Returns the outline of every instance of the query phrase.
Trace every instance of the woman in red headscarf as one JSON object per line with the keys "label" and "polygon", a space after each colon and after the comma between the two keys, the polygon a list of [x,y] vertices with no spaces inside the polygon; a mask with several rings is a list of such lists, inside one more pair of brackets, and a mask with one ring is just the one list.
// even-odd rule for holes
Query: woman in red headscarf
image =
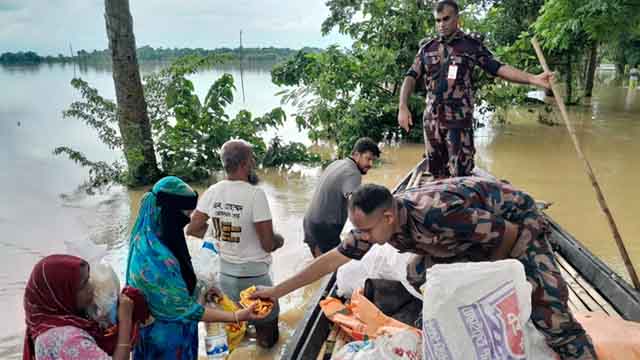
{"label": "woman in red headscarf", "polygon": [[89,281],[89,263],[77,257],[66,255],[53,255],[44,258],[34,266],[25,290],[24,303],[27,327],[24,345],[23,360],[55,360],[78,359],[93,360],[112,359],[116,360],[129,359],[131,348],[131,334],[140,308],[146,313],[146,304],[135,289],[127,289],[120,297],[118,312],[118,324],[117,331],[104,331],[97,323],[86,316],[86,310],[93,300],[93,288]]}

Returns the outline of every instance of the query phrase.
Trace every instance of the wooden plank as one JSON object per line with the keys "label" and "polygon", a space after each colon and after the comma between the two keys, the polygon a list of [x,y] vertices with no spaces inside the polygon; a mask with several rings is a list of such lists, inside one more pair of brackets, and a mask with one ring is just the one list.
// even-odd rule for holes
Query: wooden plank
{"label": "wooden plank", "polygon": [[588,297],[598,304],[602,311],[606,313],[610,316],[621,317],[620,315],[610,303],[605,299],[600,294],[587,280],[580,276],[576,269],[572,266],[561,256],[557,254],[556,259],[560,266],[564,267],[567,271],[576,281],[587,294]]}
{"label": "wooden plank", "polygon": [[579,299],[574,288],[576,285],[575,281],[571,277],[561,266],[560,271],[567,284],[568,288],[568,302],[573,305],[572,311],[582,312],[586,312],[591,310]]}
{"label": "wooden plank", "polygon": [[578,312],[577,308],[574,304],[571,298],[570,297],[567,301],[567,304],[571,312],[574,313]]}
{"label": "wooden plank", "polygon": [[610,303],[599,294],[597,290],[582,277],[579,274],[576,269],[571,266],[563,257],[559,256],[556,259],[561,267],[563,267],[567,272],[576,282],[580,287],[581,291],[585,294],[580,293],[581,298],[588,298],[592,301],[596,303],[602,310],[604,312],[611,316],[619,317],[620,316]]}
{"label": "wooden plank", "polygon": [[414,168],[412,172],[411,173],[410,180],[409,178],[408,185],[404,188],[410,188],[414,187],[412,185],[415,183],[416,179],[419,175],[417,175],[421,172],[417,169],[419,168]]}
{"label": "wooden plank", "polygon": [[603,313],[603,309],[599,306],[594,301],[590,302],[585,302],[583,298],[579,294],[577,289],[579,286],[564,269],[561,266],[560,269],[561,273],[567,284],[569,296],[569,298],[574,305],[576,309],[581,312],[599,311]]}
{"label": "wooden plank", "polygon": [[640,292],[632,289],[630,285],[601,260],[594,255],[576,239],[570,234],[560,227],[555,221],[545,214],[546,219],[550,225],[551,234],[550,241],[567,262],[605,299],[616,311],[623,318],[627,320],[640,321]]}
{"label": "wooden plank", "polygon": [[409,189],[414,188],[419,186],[420,180],[422,176],[422,172],[417,169],[415,171],[415,175],[412,179],[408,184],[407,189]]}

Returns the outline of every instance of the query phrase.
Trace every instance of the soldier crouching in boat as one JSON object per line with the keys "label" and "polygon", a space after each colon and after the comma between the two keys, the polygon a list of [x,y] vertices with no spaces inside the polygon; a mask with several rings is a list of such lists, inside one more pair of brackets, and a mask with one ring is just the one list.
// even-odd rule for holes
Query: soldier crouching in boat
{"label": "soldier crouching in boat", "polygon": [[[564,359],[596,359],[595,351],[591,340],[582,327],[574,318],[567,305],[568,289],[555,262],[549,242],[546,221],[537,209],[533,198],[525,192],[503,182],[477,177],[462,177],[442,180],[392,195],[388,189],[380,185],[368,184],[360,187],[349,199],[349,218],[355,228],[337,248],[321,256],[296,275],[274,287],[262,289],[255,293],[256,297],[278,298],[331,272],[353,259],[361,259],[373,244],[389,244],[400,250],[422,255],[425,266],[441,263],[500,260],[509,258],[518,260],[523,264],[527,280],[532,286],[532,322],[544,335],[549,346]],[[424,281],[423,277],[409,274],[410,281],[419,283]]]}

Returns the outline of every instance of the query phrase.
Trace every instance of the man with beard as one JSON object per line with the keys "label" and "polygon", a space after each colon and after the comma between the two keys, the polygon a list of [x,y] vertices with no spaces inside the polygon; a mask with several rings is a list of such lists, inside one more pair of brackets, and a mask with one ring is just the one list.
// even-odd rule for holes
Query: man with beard
{"label": "man with beard", "polygon": [[340,244],[340,235],[347,218],[347,202],[349,195],[361,185],[362,175],[366,174],[373,165],[373,161],[380,156],[380,151],[376,143],[371,138],[359,138],[352,149],[351,156],[333,162],[322,173],[311,202],[305,214],[303,222],[304,234],[304,240],[310,248],[313,256],[317,257],[331,250]]}
{"label": "man with beard", "polygon": [[[281,247],[284,241],[281,235],[274,233],[271,215],[266,195],[262,189],[257,186],[258,178],[255,172],[256,163],[251,145],[242,140],[229,140],[221,147],[221,158],[226,174],[225,179],[213,185],[205,192],[192,215],[186,234],[202,238],[208,227],[207,223],[210,218],[213,225],[213,236],[217,241],[220,252],[220,289],[237,303],[241,291],[253,285],[273,285],[269,272],[272,258],[270,253]],[[266,318],[254,322],[256,329],[258,343],[261,347],[270,348],[278,341],[278,317],[279,309],[276,301],[276,306]]]}

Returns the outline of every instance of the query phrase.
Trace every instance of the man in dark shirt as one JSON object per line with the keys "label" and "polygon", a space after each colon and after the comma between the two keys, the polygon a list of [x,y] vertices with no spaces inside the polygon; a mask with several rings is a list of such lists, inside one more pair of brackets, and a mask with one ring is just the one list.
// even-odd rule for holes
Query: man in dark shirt
{"label": "man in dark shirt", "polygon": [[434,9],[434,13],[439,36],[426,42],[420,47],[413,64],[406,74],[400,94],[398,120],[399,125],[407,131],[413,123],[407,100],[413,92],[417,81],[422,79],[427,92],[423,123],[426,153],[429,159],[429,171],[437,178],[461,176],[470,176],[473,169],[475,150],[473,136],[474,88],[473,69],[476,65],[492,76],[498,76],[511,82],[534,85],[544,88],[550,88],[551,73],[543,73],[535,76],[496,61],[484,45],[480,36],[462,32],[458,26],[458,6],[455,1],[445,0],[437,3]]}
{"label": "man in dark shirt", "polygon": [[355,228],[339,247],[320,257],[295,276],[272,288],[261,289],[256,295],[260,297],[280,297],[331,272],[352,259],[360,260],[374,243],[381,244],[388,243],[400,250],[422,255],[425,267],[440,263],[499,260],[509,258],[518,260],[523,264],[527,280],[532,286],[532,309],[531,318],[535,326],[545,335],[547,342],[562,358],[575,359],[595,359],[595,352],[590,339],[581,326],[573,317],[567,305],[568,289],[555,262],[549,242],[546,221],[537,209],[533,198],[526,193],[508,184],[486,178],[472,177],[462,177],[433,182],[419,188],[412,188],[393,196],[385,187],[372,184],[362,186],[352,194],[349,203],[349,218]]}
{"label": "man in dark shirt", "polygon": [[360,186],[363,177],[373,165],[373,161],[381,155],[376,142],[369,138],[359,138],[355,144],[349,157],[332,162],[323,172],[316,187],[313,197],[306,211],[303,222],[304,236],[304,241],[309,247],[314,258],[331,250],[340,244],[340,235],[347,219],[347,200],[350,194]]}

